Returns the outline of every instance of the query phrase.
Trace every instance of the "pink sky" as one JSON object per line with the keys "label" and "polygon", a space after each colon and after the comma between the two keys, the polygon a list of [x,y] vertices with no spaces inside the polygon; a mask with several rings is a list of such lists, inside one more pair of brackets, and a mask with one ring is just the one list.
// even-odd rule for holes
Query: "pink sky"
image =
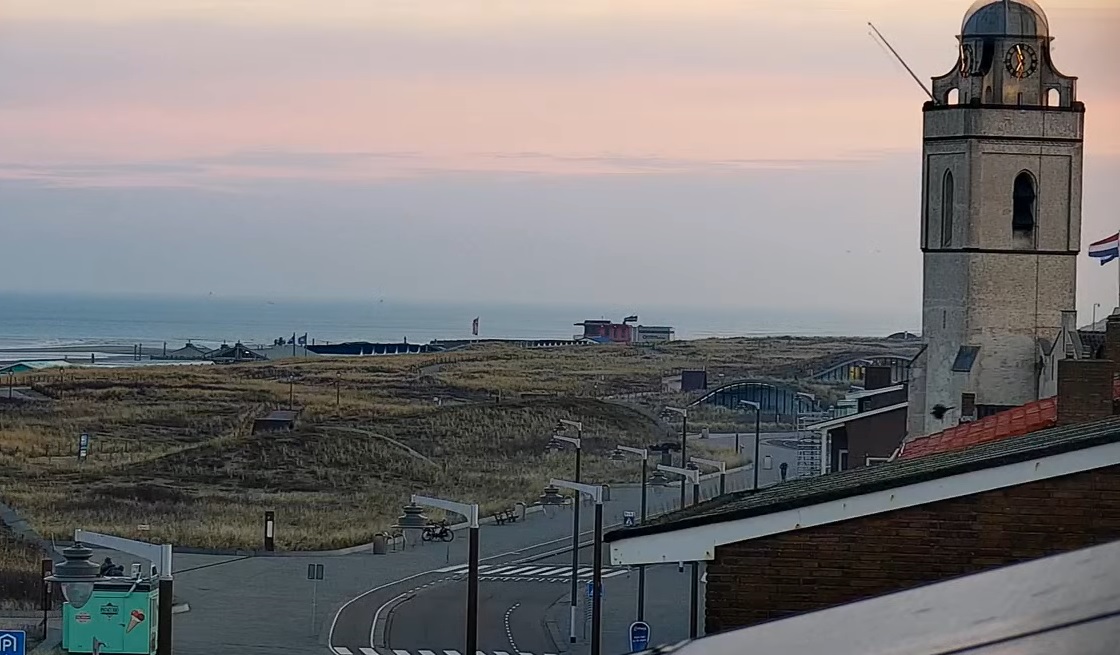
{"label": "pink sky", "polygon": [[[542,172],[600,174],[621,170],[601,156],[655,158],[706,165],[710,162],[849,159],[919,148],[922,94],[897,64],[868,37],[865,22],[873,19],[925,80],[953,66],[956,34],[966,3],[955,0],[925,3],[928,13],[917,13],[911,4],[873,0],[858,2],[763,0],[644,1],[539,0],[530,11],[514,0],[338,1],[325,5],[311,0],[165,0],[155,3],[138,0],[15,0],[0,36],[6,65],[35,79],[17,79],[0,111],[2,161],[34,166],[76,162],[138,162],[256,151],[413,153],[411,161],[364,162],[346,168],[347,176],[409,174],[417,169],[530,170]],[[1120,6],[1108,0],[1050,0],[1047,4],[1059,67],[1081,77],[1080,96],[1089,106],[1089,154],[1120,155],[1120,132],[1111,118],[1120,114],[1120,78],[1115,57],[1103,57],[1106,35],[1120,33]],[[546,157],[501,157],[534,152]]]}
{"label": "pink sky", "polygon": [[[0,39],[0,200],[12,220],[3,233],[10,266],[40,270],[34,280],[0,280],[21,290],[130,290],[363,296],[387,280],[410,298],[651,303],[672,299],[700,304],[892,313],[884,332],[918,328],[921,282],[918,234],[922,91],[868,34],[867,21],[875,22],[925,82],[955,66],[960,22],[971,0],[258,0],[5,0]],[[1050,20],[1056,63],[1064,73],[1079,76],[1079,98],[1088,105],[1084,234],[1088,242],[1116,228],[1120,203],[1120,60],[1109,54],[1120,31],[1120,4],[1113,0],[1042,0]],[[1083,256],[1078,305],[1086,318],[1093,302],[1114,303],[1116,271],[1096,268]],[[150,248],[151,237],[186,227],[198,234],[226,234],[229,251],[189,238],[168,251]],[[572,284],[574,274],[606,263],[630,272],[593,285]],[[851,280],[876,279],[876,297],[852,296]],[[768,281],[749,292],[711,279]],[[90,251],[115,253],[93,269],[82,264]]]}

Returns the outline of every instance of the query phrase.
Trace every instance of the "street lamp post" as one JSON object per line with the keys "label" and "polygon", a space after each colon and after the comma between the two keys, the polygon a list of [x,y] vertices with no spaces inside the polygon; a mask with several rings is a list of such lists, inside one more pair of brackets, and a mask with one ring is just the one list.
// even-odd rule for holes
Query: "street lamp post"
{"label": "street lamp post", "polygon": [[[679,414],[682,418],[681,447],[681,457],[682,467],[687,461],[687,425],[688,415],[687,408],[666,407],[664,411]],[[686,495],[684,485],[682,482],[680,493],[680,508],[684,508]]]}
{"label": "street lamp post", "polygon": [[[699,567],[698,562],[692,561],[691,567],[689,634],[690,639],[696,639],[698,635],[699,587]],[[699,502],[700,480],[699,470],[695,469],[671,467],[672,466],[658,465],[657,470],[676,474],[693,483],[693,506]]]}
{"label": "street lamp post", "polygon": [[718,470],[720,474],[719,483],[719,495],[723,495],[726,490],[726,463],[722,461],[705,459],[696,457],[692,457],[689,461],[696,465],[704,465]]}
{"label": "street lamp post", "polygon": [[1096,331],[1096,318],[1097,308],[1100,307],[1101,303],[1093,303],[1092,310],[1092,316],[1091,329]]}
{"label": "street lamp post", "polygon": [[[647,504],[648,450],[618,445],[617,450],[637,455],[641,458],[642,465],[641,470],[640,524],[645,524],[647,517]],[[639,565],[637,612],[637,621],[643,621],[644,617],[645,591],[645,564]]]}
{"label": "street lamp post", "polygon": [[479,543],[479,506],[440,499],[421,496],[413,494],[410,501],[414,505],[437,508],[457,513],[467,518],[469,535],[467,611],[464,653],[477,653],[478,635]]}
{"label": "street lamp post", "polygon": [[[601,655],[602,586],[602,558],[603,510],[603,487],[599,485],[590,485],[555,479],[551,479],[550,484],[557,487],[569,489],[577,492],[577,502],[579,493],[585,494],[593,498],[595,503],[594,520],[592,591],[592,627],[590,655]],[[575,617],[573,612],[573,623]]]}
{"label": "street lamp post", "polygon": [[756,418],[756,424],[753,461],[752,465],[753,471],[753,482],[752,489],[757,491],[759,484],[759,477],[760,437],[760,427],[761,407],[760,403],[746,400],[739,400],[740,405],[752,407],[754,409]]}
{"label": "street lamp post", "polygon": [[[579,563],[579,558],[580,506],[580,500],[577,494],[573,506],[572,564],[570,586],[570,643],[576,643],[577,604],[578,600],[578,582],[577,571]],[[556,431],[561,431],[566,425],[575,428],[578,436],[574,438],[557,435],[554,435],[554,439],[573,444],[576,450],[575,469],[575,482],[579,483],[581,479],[582,422],[560,419]]]}

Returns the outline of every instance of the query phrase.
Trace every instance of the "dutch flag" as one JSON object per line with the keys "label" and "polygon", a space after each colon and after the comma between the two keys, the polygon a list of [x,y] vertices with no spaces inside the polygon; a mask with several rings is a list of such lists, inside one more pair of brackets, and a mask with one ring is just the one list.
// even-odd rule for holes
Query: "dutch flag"
{"label": "dutch flag", "polygon": [[1118,233],[1090,244],[1088,249],[1088,253],[1090,257],[1099,259],[1102,265],[1112,260],[1120,258],[1120,233]]}

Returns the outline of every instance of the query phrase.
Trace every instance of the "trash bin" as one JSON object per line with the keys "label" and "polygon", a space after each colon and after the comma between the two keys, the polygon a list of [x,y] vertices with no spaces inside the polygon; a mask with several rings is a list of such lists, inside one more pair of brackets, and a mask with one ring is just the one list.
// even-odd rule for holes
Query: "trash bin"
{"label": "trash bin", "polygon": [[524,520],[526,515],[526,507],[525,503],[521,502],[516,502],[514,506],[514,512],[517,520]]}
{"label": "trash bin", "polygon": [[610,492],[610,486],[606,484],[602,484],[602,500],[605,502],[610,501],[611,497]]}
{"label": "trash bin", "polygon": [[387,541],[384,533],[379,533],[374,536],[372,543],[372,552],[376,555],[382,555],[387,554]]}

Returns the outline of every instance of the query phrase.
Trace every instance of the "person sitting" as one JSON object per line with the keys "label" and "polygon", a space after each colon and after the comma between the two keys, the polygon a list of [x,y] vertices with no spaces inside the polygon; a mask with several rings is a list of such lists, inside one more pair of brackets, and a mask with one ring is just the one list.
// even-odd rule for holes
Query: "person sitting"
{"label": "person sitting", "polygon": [[111,558],[106,557],[101,564],[99,571],[99,575],[103,577],[111,576],[116,566],[113,562]]}

